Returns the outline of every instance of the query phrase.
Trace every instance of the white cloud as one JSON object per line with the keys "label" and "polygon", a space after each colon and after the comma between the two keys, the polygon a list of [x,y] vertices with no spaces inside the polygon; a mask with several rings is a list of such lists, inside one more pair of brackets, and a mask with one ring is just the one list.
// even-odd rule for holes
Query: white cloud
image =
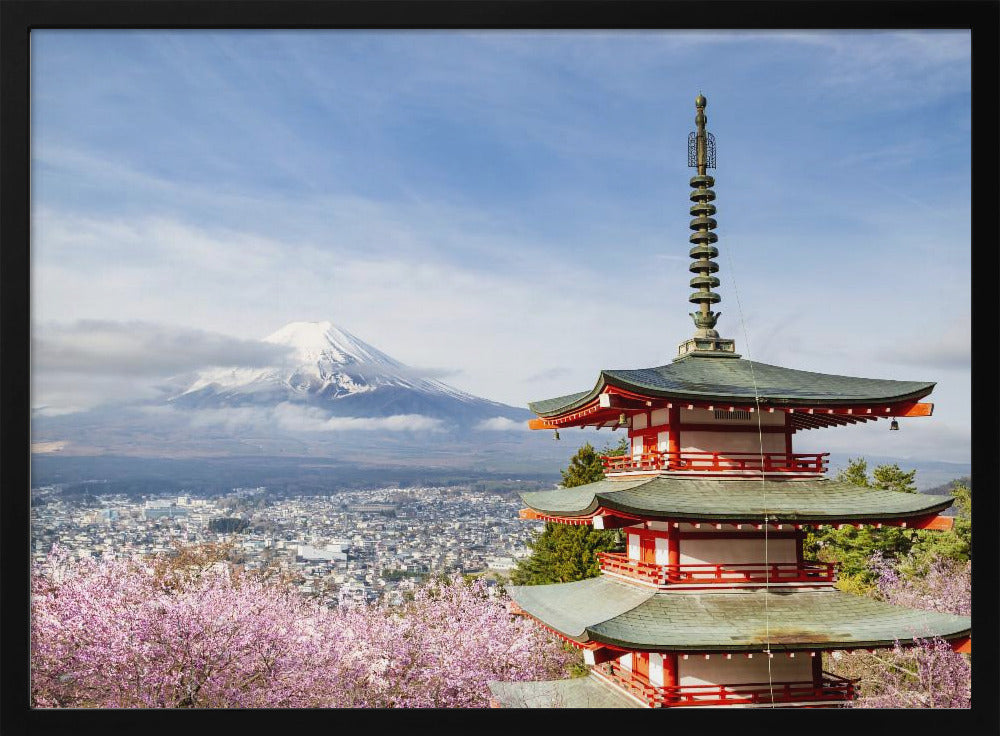
{"label": "white cloud", "polygon": [[260,368],[275,364],[288,354],[289,348],[253,340],[245,340],[199,329],[165,325],[147,321],[79,320],[73,323],[47,323],[35,326],[32,336],[32,407],[42,416],[54,416],[82,411],[106,404],[117,404],[164,398],[182,387],[185,377],[207,368],[221,366]]}
{"label": "white cloud", "polygon": [[281,428],[291,431],[324,432],[337,431],[383,431],[396,432],[405,431],[414,432],[439,431],[444,428],[442,420],[417,414],[393,415],[388,417],[372,418],[332,416],[316,407],[307,407],[284,402],[277,405],[273,410],[273,418]]}
{"label": "white cloud", "polygon": [[38,327],[33,334],[32,357],[33,367],[40,371],[78,374],[168,376],[212,366],[240,366],[258,368],[277,364],[291,351],[289,347],[252,340],[244,340],[202,330],[140,321],[119,322],[108,320],[80,320],[71,324],[49,324]]}
{"label": "white cloud", "polygon": [[247,431],[282,430],[292,432],[435,432],[444,430],[444,423],[439,419],[417,414],[396,415],[377,418],[331,416],[319,408],[283,402],[273,407],[240,407],[209,409],[171,410],[172,416],[188,421],[191,427],[200,429],[218,427],[230,432]]}
{"label": "white cloud", "polygon": [[474,428],[478,430],[489,431],[517,431],[526,430],[527,426],[525,422],[515,421],[505,417],[498,416],[479,422]]}
{"label": "white cloud", "polygon": [[929,331],[898,346],[881,352],[881,358],[900,364],[949,370],[960,370],[969,371],[972,364],[970,318],[967,314],[964,318],[956,319],[955,326],[938,333]]}

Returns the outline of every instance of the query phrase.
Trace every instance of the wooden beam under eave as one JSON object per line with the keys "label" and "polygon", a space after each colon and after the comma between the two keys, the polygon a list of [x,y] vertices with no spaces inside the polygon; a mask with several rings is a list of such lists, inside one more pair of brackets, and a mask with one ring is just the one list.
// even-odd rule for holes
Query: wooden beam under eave
{"label": "wooden beam under eave", "polygon": [[939,515],[931,517],[926,517],[920,520],[910,523],[911,528],[934,530],[940,530],[945,531],[953,529],[954,525],[954,517]]}
{"label": "wooden beam under eave", "polygon": [[950,642],[951,647],[953,651],[961,653],[970,654],[972,653],[971,640],[971,636],[958,638]]}
{"label": "wooden beam under eave", "polygon": [[594,649],[583,649],[583,657],[585,664],[594,666],[608,662],[617,659],[621,656],[621,652],[605,647],[601,647]]}
{"label": "wooden beam under eave", "polygon": [[546,419],[540,418],[533,418],[528,420],[528,427],[532,430],[537,430],[558,429],[558,425],[554,424]]}
{"label": "wooden beam under eave", "polygon": [[637,522],[633,519],[628,519],[611,514],[599,514],[592,517],[591,522],[594,528],[600,530],[606,530],[622,528],[633,525]]}
{"label": "wooden beam under eave", "polygon": [[825,422],[820,418],[813,416],[801,414],[796,414],[794,417],[795,421],[804,426],[812,428],[817,428],[826,426]]}
{"label": "wooden beam under eave", "polygon": [[533,520],[539,520],[542,518],[540,514],[533,509],[529,508],[521,508],[518,513],[518,517],[522,519]]}
{"label": "wooden beam under eave", "polygon": [[916,403],[901,406],[894,409],[894,416],[899,417],[909,417],[932,416],[934,404],[929,402],[918,402]]}
{"label": "wooden beam under eave", "polygon": [[599,406],[605,408],[639,410],[644,410],[648,409],[651,402],[626,397],[618,394],[603,393],[598,396]]}

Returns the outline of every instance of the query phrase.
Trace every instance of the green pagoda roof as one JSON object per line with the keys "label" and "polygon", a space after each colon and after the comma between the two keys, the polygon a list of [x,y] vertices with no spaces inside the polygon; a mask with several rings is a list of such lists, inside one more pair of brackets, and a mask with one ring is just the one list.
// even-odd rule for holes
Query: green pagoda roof
{"label": "green pagoda roof", "polygon": [[535,511],[548,516],[574,517],[592,514],[600,508],[655,519],[746,522],[760,523],[765,514],[781,522],[825,524],[830,523],[900,520],[937,513],[953,504],[953,498],[868,488],[841,481],[825,479],[781,479],[762,481],[758,479],[694,478],[671,476],[655,476],[628,480],[604,480],[580,486],[520,494],[524,502]]}
{"label": "green pagoda roof", "polygon": [[494,698],[502,707],[509,708],[639,708],[643,706],[619,690],[593,677],[578,677],[571,679],[552,681],[492,682],[487,683]]}
{"label": "green pagoda roof", "polygon": [[741,359],[698,356],[685,356],[667,365],[651,368],[628,370],[603,370],[592,390],[529,403],[529,408],[539,416],[548,417],[571,411],[592,401],[609,385],[651,397],[740,402],[754,401],[755,392],[760,395],[761,404],[767,406],[814,404],[833,407],[856,404],[880,404],[914,400],[924,397],[932,391],[936,383],[861,378],[803,371]]}
{"label": "green pagoda roof", "polygon": [[528,614],[567,637],[581,642],[592,641],[634,650],[693,652],[728,651],[759,651],[766,647],[778,651],[878,647],[918,637],[956,638],[970,635],[972,621],[967,617],[904,608],[873,599],[845,593],[834,588],[773,590],[749,589],[654,591],[603,576],[575,582],[540,586],[508,586],[509,596]]}

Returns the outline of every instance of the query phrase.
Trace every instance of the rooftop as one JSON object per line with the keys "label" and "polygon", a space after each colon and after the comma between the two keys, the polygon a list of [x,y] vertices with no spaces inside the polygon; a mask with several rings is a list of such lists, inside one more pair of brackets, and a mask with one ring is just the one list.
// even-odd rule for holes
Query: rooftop
{"label": "rooftop", "polygon": [[603,576],[575,582],[540,586],[509,586],[508,593],[523,611],[563,635],[579,642],[594,642],[632,650],[694,652],[785,651],[893,646],[896,640],[938,636],[949,639],[970,635],[970,618],[934,612],[908,609],[831,588],[770,591],[745,589],[661,591],[646,589]]}
{"label": "rooftop", "polygon": [[494,698],[503,708],[637,708],[643,706],[619,690],[593,677],[580,677],[566,680],[548,681],[501,682],[490,682],[489,687]]}
{"label": "rooftop", "polygon": [[842,522],[885,521],[920,517],[938,513],[953,504],[953,498],[868,488],[841,481],[822,478],[761,480],[720,478],[706,479],[666,476],[655,476],[628,480],[604,480],[580,486],[545,491],[521,493],[521,497],[530,508],[541,514],[564,517],[588,516],[600,510],[617,511],[650,519],[760,522],[765,514],[772,519],[787,522],[828,524]]}
{"label": "rooftop", "polygon": [[608,386],[652,398],[740,403],[753,403],[757,394],[763,407],[802,406],[841,406],[865,404],[890,404],[917,400],[931,393],[936,383],[930,382],[862,378],[804,371],[735,358],[684,356],[667,365],[638,369],[602,370],[594,387],[590,390],[529,403],[529,408],[541,417],[552,417],[576,410],[594,401]]}

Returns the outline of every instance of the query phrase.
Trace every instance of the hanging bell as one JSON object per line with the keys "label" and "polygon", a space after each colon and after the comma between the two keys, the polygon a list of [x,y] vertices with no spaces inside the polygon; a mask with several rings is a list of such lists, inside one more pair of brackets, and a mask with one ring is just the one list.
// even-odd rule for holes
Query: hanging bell
{"label": "hanging bell", "polygon": [[899,430],[899,426],[898,422],[895,417],[891,421],[889,428],[890,431],[897,431]]}
{"label": "hanging bell", "polygon": [[555,431],[554,429],[554,435],[553,439],[557,441],[560,440],[560,436],[557,428]]}
{"label": "hanging bell", "polygon": [[618,424],[624,427],[627,423],[627,419],[626,414],[622,412],[619,417]]}

